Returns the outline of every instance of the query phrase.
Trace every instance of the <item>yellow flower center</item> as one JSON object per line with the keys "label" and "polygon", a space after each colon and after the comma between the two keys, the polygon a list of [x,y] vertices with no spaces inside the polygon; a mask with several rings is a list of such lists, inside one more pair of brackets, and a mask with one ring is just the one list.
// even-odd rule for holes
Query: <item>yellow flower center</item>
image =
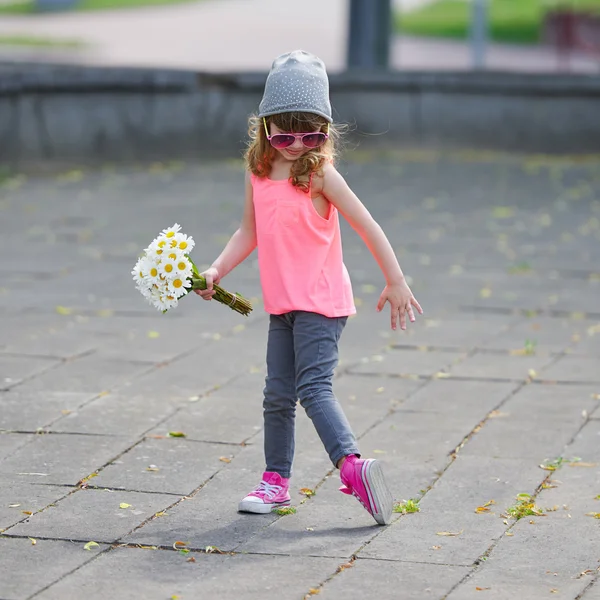
{"label": "yellow flower center", "polygon": [[172,253],[168,255],[169,258],[173,260],[175,260],[177,258],[177,254],[176,253]]}
{"label": "yellow flower center", "polygon": [[159,255],[161,255],[163,252],[163,250],[161,249],[159,249],[155,252]]}
{"label": "yellow flower center", "polygon": [[175,279],[173,282],[173,286],[176,288],[179,288],[183,286],[183,282],[179,279]]}
{"label": "yellow flower center", "polygon": [[159,277],[161,281],[165,281],[167,279],[161,274]]}
{"label": "yellow flower center", "polygon": [[163,240],[158,243],[159,248],[163,248],[165,246],[166,242],[166,241]]}
{"label": "yellow flower center", "polygon": [[185,241],[181,241],[179,244],[179,248],[182,250],[184,250],[188,247],[188,243]]}
{"label": "yellow flower center", "polygon": [[177,266],[178,270],[185,270],[187,266],[187,264],[186,263],[182,261],[183,262],[179,262]]}
{"label": "yellow flower center", "polygon": [[173,248],[177,246],[177,241],[174,239],[173,238],[170,242],[170,247]]}
{"label": "yellow flower center", "polygon": [[173,267],[172,264],[166,264],[165,266],[165,270],[167,273],[171,273],[173,271]]}
{"label": "yellow flower center", "polygon": [[156,277],[158,274],[157,268],[153,267],[150,270],[150,274],[152,277]]}
{"label": "yellow flower center", "polygon": [[170,238],[174,236],[174,232],[173,231],[169,231],[166,235],[167,238]]}

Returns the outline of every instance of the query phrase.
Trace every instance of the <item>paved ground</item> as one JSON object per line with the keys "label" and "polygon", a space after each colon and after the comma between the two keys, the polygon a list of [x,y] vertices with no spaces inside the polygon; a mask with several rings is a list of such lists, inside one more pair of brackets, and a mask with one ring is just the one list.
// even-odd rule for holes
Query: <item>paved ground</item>
{"label": "paved ground", "polygon": [[[303,0],[301,4],[276,0],[204,0],[197,2],[129,10],[22,16],[3,16],[0,25],[0,35],[21,35],[80,40],[90,45],[85,50],[9,49],[0,47],[0,56],[4,59],[49,60],[108,65],[158,66],[212,71],[247,70],[267,71],[275,55],[300,47],[321,56],[332,72],[345,69],[348,0]],[[572,71],[586,73],[598,73],[600,68],[599,58],[575,53],[567,62],[559,60],[552,48],[493,44],[489,47],[487,63],[491,69],[532,72]],[[401,69],[471,69],[472,61],[468,43],[403,37],[394,41],[391,54],[391,67]],[[427,0],[404,0],[405,8],[411,8]]]}
{"label": "paved ground", "polygon": [[[355,500],[336,491],[339,483],[305,415],[298,414],[298,451],[293,482],[294,515],[238,515],[236,502],[256,483],[262,469],[261,397],[266,321],[258,299],[249,319],[191,296],[173,314],[159,315],[136,294],[129,273],[137,252],[162,228],[177,221],[199,242],[194,257],[210,261],[237,224],[243,179],[240,163],[158,165],[8,180],[0,189],[0,333],[0,596],[1,600],[81,598],[220,599],[384,598],[600,599],[599,567],[600,457],[600,157],[550,157],[406,150],[377,155],[357,150],[344,170],[351,184],[387,230],[427,314],[405,334],[390,334],[387,317],[374,311],[381,278],[369,254],[353,232],[345,230],[345,252],[360,310],[344,332],[336,389],[367,455],[383,460],[396,500],[421,499],[419,513],[401,515],[388,527],[378,528]],[[259,296],[254,256],[223,283],[250,296]],[[544,513],[515,520],[507,514],[521,493],[529,494]],[[309,500],[301,493],[302,487],[317,491]],[[186,438],[168,437],[179,430]]]}

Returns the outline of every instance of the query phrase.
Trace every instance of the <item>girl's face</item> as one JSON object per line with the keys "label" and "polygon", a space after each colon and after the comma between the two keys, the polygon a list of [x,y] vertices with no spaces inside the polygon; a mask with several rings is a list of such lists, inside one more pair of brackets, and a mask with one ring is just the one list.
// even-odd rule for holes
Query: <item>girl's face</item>
{"label": "girl's face", "polygon": [[[305,146],[300,138],[297,136],[293,144],[283,149],[275,149],[285,160],[294,161],[311,149]],[[274,123],[269,123],[269,127],[270,135],[284,134],[291,133],[280,129]],[[319,131],[315,131],[316,134]]]}

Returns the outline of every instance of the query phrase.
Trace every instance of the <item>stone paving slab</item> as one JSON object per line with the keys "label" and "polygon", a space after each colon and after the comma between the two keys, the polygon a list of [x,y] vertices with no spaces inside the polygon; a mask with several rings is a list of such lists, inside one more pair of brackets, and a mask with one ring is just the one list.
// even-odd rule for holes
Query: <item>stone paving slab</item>
{"label": "stone paving slab", "polygon": [[72,392],[60,392],[36,391],[26,392],[22,391],[22,387],[18,386],[4,393],[0,393],[0,403],[2,407],[0,414],[0,430],[25,431],[35,431],[64,416],[71,413],[84,403],[92,398],[91,394]]}
{"label": "stone paving slab", "polygon": [[544,370],[543,374],[544,378],[560,381],[575,382],[593,382],[600,383],[600,359],[596,357],[592,358],[584,357],[579,357],[565,356]]}
{"label": "stone paving slab", "polygon": [[189,439],[194,440],[220,442],[232,444],[239,444],[256,434],[262,427],[262,391],[264,387],[264,374],[260,372],[249,372],[248,370],[225,386],[196,401],[187,401],[182,409],[153,430],[152,434],[164,434],[169,431],[183,431]]}
{"label": "stone paving slab", "polygon": [[25,355],[31,357],[38,355],[67,359],[91,352],[97,348],[97,341],[90,338],[82,336],[80,331],[74,327],[62,329],[49,328],[41,331],[37,330],[31,333],[19,333],[7,339],[7,343],[3,349],[4,352],[21,356]]}
{"label": "stone paving slab", "polygon": [[[571,440],[576,431],[584,422],[595,403],[588,388],[569,387],[563,388],[556,386],[531,385],[524,388],[517,393],[503,406],[495,417],[489,420],[472,438],[462,451],[466,454],[477,456],[506,457],[514,458],[531,456],[540,461],[561,456],[564,448]],[[554,433],[551,437],[546,434],[549,429]]]}
{"label": "stone paving slab", "polygon": [[[525,350],[527,341],[533,344],[533,352],[548,354],[561,352],[574,345],[575,337],[586,337],[587,330],[594,325],[594,321],[583,321],[578,319],[568,318],[533,317],[526,319],[520,319],[506,331],[494,337],[485,343],[483,347],[514,351]],[[579,347],[578,343],[575,348]]]}
{"label": "stone paving slab", "polygon": [[[156,513],[164,510],[179,499],[174,495],[154,494],[118,490],[114,491],[100,489],[80,489],[41,512],[36,513],[26,520],[7,530],[9,535],[79,540],[84,542],[93,541],[111,543],[124,536]],[[120,509],[121,504],[129,506]]]}
{"label": "stone paving slab", "polygon": [[15,483],[13,479],[0,478],[0,531],[28,517],[23,511],[34,513],[61,498],[71,491],[69,488],[39,484]]}
{"label": "stone paving slab", "polygon": [[426,316],[421,327],[408,329],[401,337],[395,341],[395,345],[431,346],[435,348],[453,348],[465,350],[473,347],[486,345],[487,341],[495,340],[497,336],[514,322],[514,316],[488,315],[484,318],[480,316],[453,314],[447,315],[439,314],[434,318]]}
{"label": "stone paving slab", "polygon": [[507,379],[517,381],[524,381],[530,377],[530,371],[538,373],[553,362],[555,358],[551,356],[541,356],[535,355],[515,356],[507,354],[500,354],[477,351],[471,356],[459,363],[452,366],[450,371],[453,376],[460,377],[467,377],[487,379]]}
{"label": "stone paving slab", "polygon": [[346,568],[340,575],[335,577],[324,587],[320,597],[331,599],[359,597],[375,597],[381,600],[396,600],[400,597],[404,600],[422,600],[428,598],[441,598],[450,589],[457,584],[468,572],[468,568],[455,566],[422,564],[399,561],[390,562],[385,561],[366,560],[359,558],[353,564],[352,568]]}
{"label": "stone paving slab", "polygon": [[[534,600],[551,597],[555,594],[563,597],[576,598],[590,582],[591,576],[576,577],[582,572],[597,567],[597,527],[588,527],[584,524],[575,523],[569,519],[559,519],[551,516],[546,518],[535,518],[532,525],[527,518],[522,518],[512,530],[513,536],[504,536],[478,571],[450,594],[448,599],[480,598],[482,593],[478,588],[486,589],[486,597],[507,599],[519,596]],[[577,544],[565,544],[564,539],[577,539]]]}
{"label": "stone paving slab", "polygon": [[5,433],[0,433],[0,462],[16,452],[22,447],[35,439],[35,435],[28,435]]}
{"label": "stone paving slab", "polygon": [[483,420],[486,415],[509,397],[517,388],[519,384],[511,383],[469,380],[438,379],[429,382],[411,396],[408,400],[398,407],[399,411],[437,412],[440,416],[447,415],[459,416],[465,413],[469,415],[470,422]]}
{"label": "stone paving slab", "polygon": [[[83,549],[83,544],[69,541],[37,540],[34,546],[28,538],[20,539],[12,539],[4,537],[0,539],[0,571],[11,576],[0,578],[0,597],[4,600],[24,600],[64,576],[65,573],[75,570],[94,558],[93,554]],[[101,544],[100,549],[108,548]]]}
{"label": "stone paving slab", "polygon": [[[63,580],[39,596],[40,600],[64,599],[69,590],[87,588],[89,581],[98,581],[85,595],[92,600],[99,600],[116,593],[125,598],[141,597],[156,600],[178,596],[183,599],[212,597],[224,600],[236,600],[242,597],[277,600],[281,598],[282,588],[273,579],[273,573],[285,574],[285,595],[291,598],[301,598],[337,570],[340,560],[306,557],[234,555],[229,556],[194,554],[195,563],[186,562],[188,557],[173,551],[158,551],[146,550],[141,557],[139,550],[119,548],[99,557],[84,568],[79,570],[67,581]],[[110,579],[103,576],[107,571],[112,574]]]}
{"label": "stone paving slab", "polygon": [[450,366],[466,358],[466,353],[437,351],[432,351],[405,349],[393,349],[383,354],[377,354],[366,358],[358,365],[350,369],[350,373],[361,374],[396,376],[418,375],[423,376],[432,376],[439,372],[449,370]]}
{"label": "stone paving slab", "polygon": [[[35,391],[77,392],[81,393],[98,394],[134,378],[148,370],[151,364],[138,363],[115,360],[103,359],[94,354],[90,354],[71,361],[55,364],[55,368],[49,369],[33,379],[29,380],[20,386],[20,390]],[[21,360],[31,360],[25,357]]]}
{"label": "stone paving slab", "polygon": [[16,355],[4,354],[0,356],[0,391],[9,389],[19,383],[36,375],[50,371],[62,364],[57,359]]}
{"label": "stone paving slab", "polygon": [[[428,563],[470,565],[490,547],[508,528],[501,515],[506,508],[514,503],[516,495],[520,493],[532,493],[545,477],[545,473],[533,462],[466,457],[459,455],[440,479],[426,494],[420,502],[420,512],[403,516],[392,526],[360,552],[360,556],[388,560],[405,560]],[[477,508],[491,501],[496,503],[488,506],[490,512],[476,513]]]}
{"label": "stone paving slab", "polygon": [[95,486],[145,492],[155,492],[185,495],[190,494],[222,468],[224,461],[219,459],[232,460],[242,447],[189,441],[178,438],[170,439],[146,439],[101,471],[91,483]]}
{"label": "stone paving slab", "polygon": [[[146,396],[122,390],[102,395],[65,415],[61,415],[48,429],[57,433],[70,433],[126,436],[132,439],[136,439],[152,429],[176,411],[180,406],[180,402],[171,398],[152,395]],[[168,429],[160,432],[168,435]]]}
{"label": "stone paving slab", "polygon": [[73,485],[114,459],[133,444],[130,440],[122,437],[111,436],[64,435],[58,434],[37,435],[31,442],[21,447],[0,463],[0,476],[13,478],[24,481]]}

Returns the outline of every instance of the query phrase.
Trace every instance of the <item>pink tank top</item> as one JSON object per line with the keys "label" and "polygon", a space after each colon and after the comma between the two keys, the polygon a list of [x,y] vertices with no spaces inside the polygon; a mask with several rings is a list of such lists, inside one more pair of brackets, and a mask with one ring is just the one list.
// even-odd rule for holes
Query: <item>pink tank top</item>
{"label": "pink tank top", "polygon": [[343,262],[341,235],[337,209],[331,204],[327,218],[320,217],[315,208],[310,194],[296,188],[287,180],[272,180],[251,175],[255,215],[260,275],[265,311],[271,314],[281,314],[296,310],[318,313],[328,317],[348,316],[356,312],[349,274]]}

